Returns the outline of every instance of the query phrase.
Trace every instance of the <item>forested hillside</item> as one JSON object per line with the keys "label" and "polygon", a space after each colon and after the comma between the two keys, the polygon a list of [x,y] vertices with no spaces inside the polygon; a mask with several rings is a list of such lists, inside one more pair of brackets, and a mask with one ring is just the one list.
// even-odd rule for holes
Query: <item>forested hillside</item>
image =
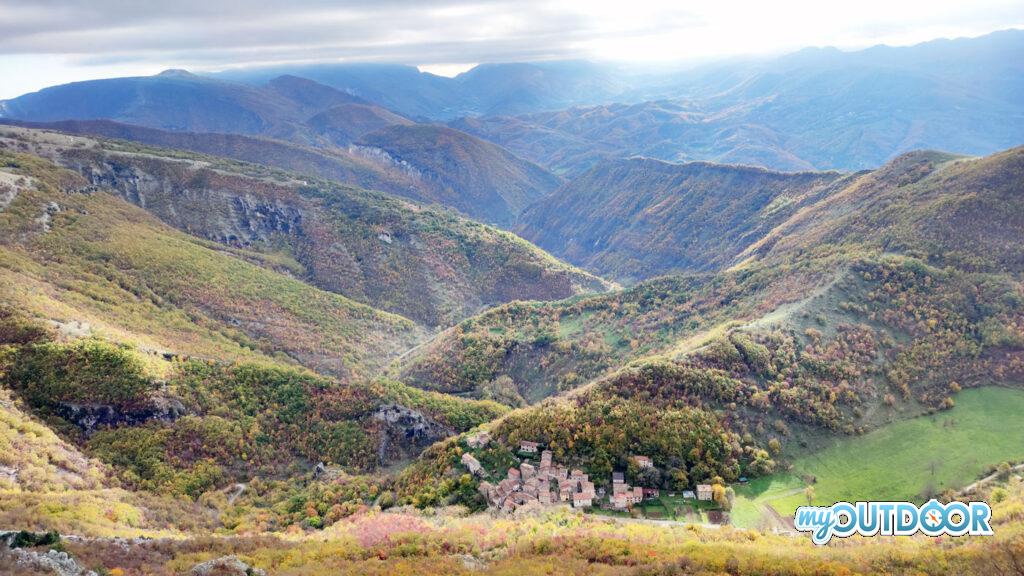
{"label": "forested hillside", "polygon": [[383,154],[387,162],[393,162],[413,172],[417,179],[428,182],[436,195],[435,201],[443,205],[451,206],[470,216],[486,221],[506,225],[510,224],[526,206],[541,199],[560,185],[559,179],[536,165],[518,158],[495,145],[446,127],[394,125],[363,136],[357,143],[357,151],[364,154]]}
{"label": "forested hillside", "polygon": [[[401,375],[415,385],[465,392],[518,407],[573,388],[579,389],[516,411],[489,427],[504,448],[528,439],[551,447],[557,459],[589,469],[600,478],[627,465],[632,454],[649,454],[663,474],[658,482],[667,490],[719,477],[728,482],[775,472],[782,456],[810,451],[838,436],[855,435],[912,415],[951,409],[963,387],[998,385],[1019,386],[1024,374],[1024,294],[1015,265],[1017,243],[998,240],[1014,231],[1020,189],[1018,149],[978,160],[931,154],[910,155],[847,183],[847,187],[796,213],[767,237],[780,239],[746,255],[729,270],[706,276],[677,276],[643,282],[623,292],[552,304],[512,305],[464,323],[401,362]],[[955,244],[946,218],[926,217],[942,207],[942,215],[970,212],[973,234],[992,228],[985,242]],[[424,469],[454,468],[459,444],[452,441],[433,451]],[[410,479],[410,497],[416,498],[416,481]],[[862,221],[873,228],[860,235]],[[819,230],[823,236],[792,231]],[[984,212],[975,206],[1001,206]],[[409,479],[422,473],[412,468]]]}
{"label": "forested hillside", "polygon": [[522,213],[517,230],[523,237],[576,264],[616,280],[633,281],[674,272],[699,272],[721,269],[735,260],[736,256],[794,214],[848,184],[850,178],[835,172],[782,173],[749,167],[701,163],[675,164],[647,159],[605,161]]}
{"label": "forested hillside", "polygon": [[92,186],[115,193],[182,231],[232,249],[242,258],[278,272],[284,272],[324,289],[407,317],[427,326],[447,325],[469,315],[484,306],[516,299],[560,299],[583,291],[604,289],[604,284],[595,277],[565,265],[513,235],[465,219],[449,212],[428,208],[381,194],[223,160],[10,128],[4,141],[10,149],[28,149],[81,173]]}

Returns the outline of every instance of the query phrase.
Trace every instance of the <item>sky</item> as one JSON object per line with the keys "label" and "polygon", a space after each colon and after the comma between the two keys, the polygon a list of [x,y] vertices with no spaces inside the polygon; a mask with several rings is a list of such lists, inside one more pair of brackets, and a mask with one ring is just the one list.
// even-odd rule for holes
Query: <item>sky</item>
{"label": "sky", "polygon": [[342,2],[323,0],[0,0],[0,99],[71,81],[117,76],[154,74],[170,67],[200,72],[270,64],[325,62],[388,62],[410,64],[441,75],[453,75],[478,63],[570,59],[662,63],[689,62],[736,56],[778,54],[810,46],[833,46],[852,50],[877,44],[906,45],[941,37],[977,36],[999,29],[1024,27],[1024,3],[1020,0],[861,0],[852,3],[823,0],[636,0],[609,2],[598,0],[359,0]]}

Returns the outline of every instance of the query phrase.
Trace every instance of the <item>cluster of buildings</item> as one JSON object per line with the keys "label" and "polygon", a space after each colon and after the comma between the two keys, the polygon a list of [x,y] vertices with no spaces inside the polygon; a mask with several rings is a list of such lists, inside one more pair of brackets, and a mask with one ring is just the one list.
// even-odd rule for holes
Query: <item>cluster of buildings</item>
{"label": "cluster of buildings", "polygon": [[[491,507],[506,512],[512,512],[523,508],[548,506],[565,502],[577,508],[586,508],[592,506],[597,498],[594,484],[585,473],[578,469],[569,471],[564,465],[554,465],[550,450],[543,450],[540,454],[540,465],[536,466],[528,462],[522,462],[518,468],[509,468],[505,478],[495,484],[485,481],[480,483],[479,490]],[[524,442],[520,451],[528,453],[536,453],[538,447],[536,443]]]}
{"label": "cluster of buildings", "polygon": [[[529,455],[540,454],[539,466],[524,460],[518,467],[509,468],[504,478],[496,483],[482,481],[479,485],[479,490],[491,508],[509,513],[521,510],[560,504],[568,504],[576,508],[588,508],[598,504],[599,499],[602,507],[617,510],[625,510],[646,500],[659,498],[659,489],[631,486],[627,483],[623,472],[612,472],[612,489],[605,502],[605,488],[597,489],[586,473],[578,469],[570,470],[553,462],[551,450],[542,450],[538,442],[522,441],[519,447],[520,454]],[[471,453],[463,453],[461,462],[473,475],[483,478],[488,475],[478,460]],[[697,492],[684,492],[683,496],[700,500],[712,500],[711,485],[697,485]],[[482,432],[466,439],[470,448],[482,448],[490,442],[490,433]],[[653,462],[649,457],[638,455],[632,458],[640,470],[653,468]]]}
{"label": "cluster of buildings", "polygon": [[[609,498],[610,507],[617,510],[624,510],[643,501],[645,497],[644,488],[638,487],[632,487],[626,483],[622,472],[613,472],[612,477],[612,492]],[[657,489],[645,489],[652,491],[648,497],[657,497]]]}
{"label": "cluster of buildings", "polygon": [[[623,472],[612,472],[612,491],[609,497],[609,507],[616,510],[624,510],[645,500],[658,498],[661,492],[656,488],[646,488],[627,485]],[[637,455],[632,458],[640,470],[651,469],[655,466],[648,456]]]}

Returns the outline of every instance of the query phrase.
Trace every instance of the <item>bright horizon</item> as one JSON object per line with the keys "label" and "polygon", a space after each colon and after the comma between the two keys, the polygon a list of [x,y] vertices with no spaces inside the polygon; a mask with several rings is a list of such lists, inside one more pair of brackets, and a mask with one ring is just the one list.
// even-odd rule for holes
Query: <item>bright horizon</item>
{"label": "bright horizon", "polygon": [[35,2],[0,0],[0,99],[10,98],[52,85],[106,77],[154,74],[169,67],[201,72],[276,64],[344,62],[382,62],[408,64],[442,76],[453,76],[479,63],[582,59],[600,61],[669,64],[742,56],[769,56],[817,46],[856,50],[876,45],[905,46],[940,38],[973,37],[1004,29],[1024,27],[1024,3],[1014,0],[982,0],[968,5],[955,0],[869,1],[846,5],[805,0],[784,0],[770,4],[728,0],[685,4],[664,0],[635,0],[626,11],[620,3],[575,0],[511,2],[500,0],[434,0],[412,3],[395,0],[338,3],[308,0],[287,3],[261,0],[243,7],[230,0],[185,0],[174,3],[100,1],[46,0]]}

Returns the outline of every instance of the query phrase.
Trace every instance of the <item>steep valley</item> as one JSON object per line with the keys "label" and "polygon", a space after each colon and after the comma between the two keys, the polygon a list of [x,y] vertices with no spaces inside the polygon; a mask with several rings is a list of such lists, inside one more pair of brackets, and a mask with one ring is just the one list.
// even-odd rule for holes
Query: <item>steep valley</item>
{"label": "steep valley", "polygon": [[523,237],[576,264],[618,280],[632,281],[675,272],[703,272],[725,268],[743,251],[800,210],[843,188],[854,177],[834,172],[781,173],[757,168],[701,163],[673,164],[647,158],[605,161],[522,213],[517,230]]}
{"label": "steep valley", "polygon": [[[1005,234],[1021,236],[1014,215],[1020,214],[1019,148],[979,160],[931,153],[907,154],[879,170],[843,180],[844,186],[795,211],[750,248],[734,252],[734,265],[714,274],[670,276],[641,282],[623,291],[556,303],[512,304],[464,322],[399,362],[397,373],[409,383],[496,400],[520,408],[487,427],[498,446],[480,451],[458,438],[436,446],[398,482],[414,500],[424,497],[419,479],[445,469],[456,475],[463,469],[454,456],[469,451],[482,462],[508,462],[522,440],[549,446],[556,458],[606,479],[613,470],[628,469],[633,453],[650,457],[661,472],[660,488],[681,490],[696,479],[721,478],[725,483],[772,473],[797,454],[811,454],[841,438],[852,444],[859,435],[892,422],[951,409],[961,388],[996,385],[1020,387],[1024,379],[1023,293],[1017,263],[1018,243],[995,240]],[[530,370],[522,370],[522,356],[532,358]],[[977,235],[987,239],[979,243],[958,240]]]}
{"label": "steep valley", "polygon": [[[79,497],[93,499],[117,484],[157,498],[141,503],[128,493],[111,494],[127,514],[155,514],[152,509],[257,477],[273,483],[275,498],[284,498],[290,484],[325,463],[333,472],[365,473],[407,461],[432,442],[497,417],[507,409],[495,403],[457,399],[377,377],[387,362],[425,340],[432,325],[449,323],[473,312],[469,307],[445,308],[444,301],[479,308],[491,299],[560,297],[607,286],[603,281],[562,263],[514,236],[451,214],[379,194],[215,158],[9,127],[0,139],[5,204],[1,212],[3,381],[22,408],[83,452],[81,457],[55,447],[49,467],[33,468],[8,457],[15,482],[35,482],[47,496],[33,505],[49,506],[71,476],[63,469],[95,461]],[[415,320],[352,300],[368,296],[343,280],[353,275],[343,260],[328,271],[304,255],[327,252],[324,245],[335,245],[335,260],[349,250],[366,263],[363,271],[376,305],[401,309]],[[423,307],[403,308],[400,284],[389,294],[386,277],[403,278],[387,267],[410,265],[418,273],[433,274],[445,300],[424,300],[422,286],[432,280],[415,277],[404,298]],[[141,523],[151,530],[187,529],[188,521]],[[6,438],[19,451],[33,449],[15,434]],[[373,262],[370,257],[393,245],[402,250]],[[463,273],[463,288],[481,295],[454,294]],[[109,525],[90,518],[80,528]]]}

